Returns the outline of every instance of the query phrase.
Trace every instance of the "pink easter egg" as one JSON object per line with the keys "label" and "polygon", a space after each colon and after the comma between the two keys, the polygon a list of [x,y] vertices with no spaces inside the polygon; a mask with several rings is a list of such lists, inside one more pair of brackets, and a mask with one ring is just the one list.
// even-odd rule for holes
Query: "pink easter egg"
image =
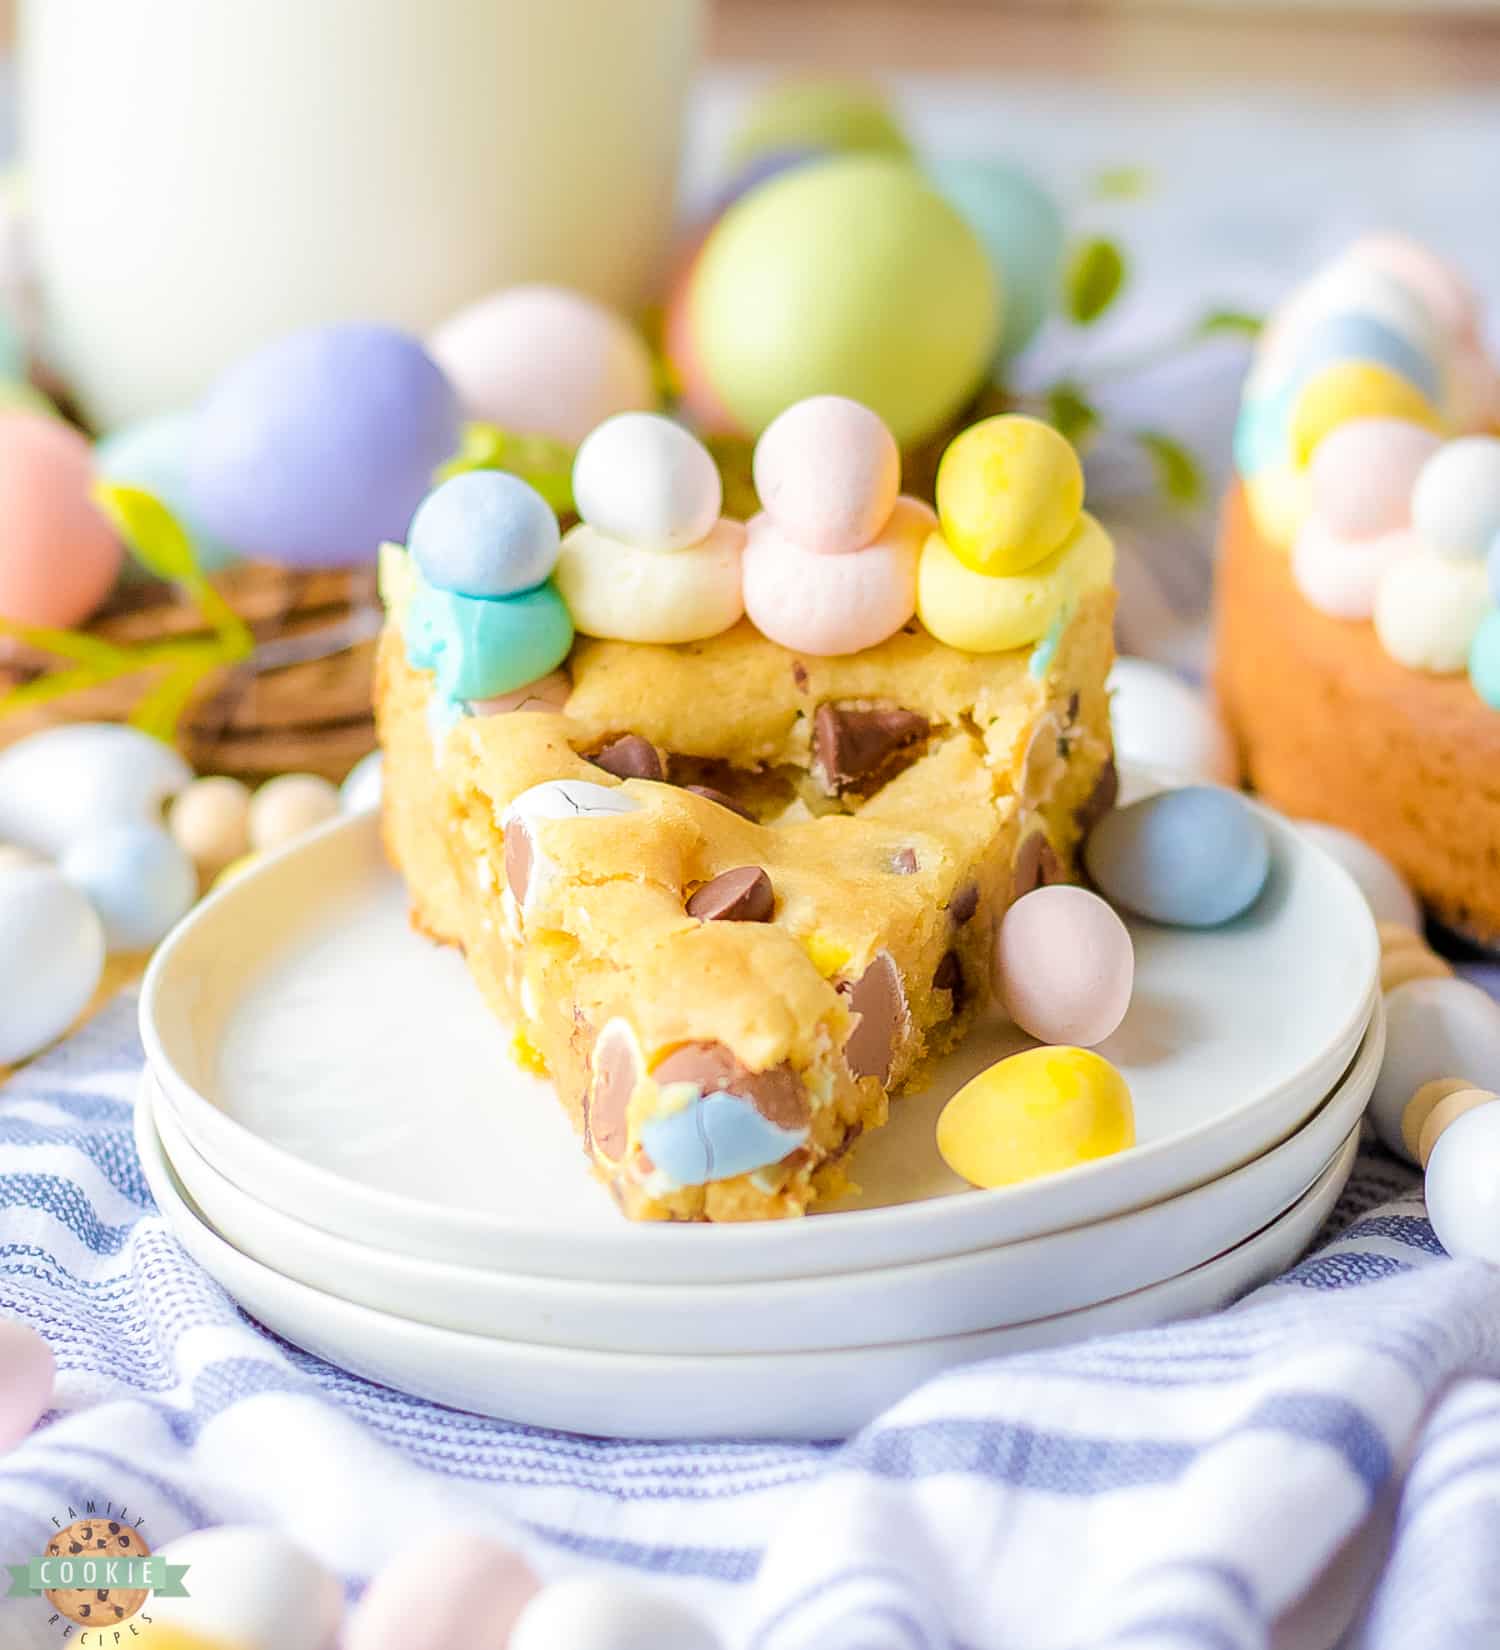
{"label": "pink easter egg", "polygon": [[1129,1007],[1134,979],[1134,953],[1130,934],[1118,914],[1098,895],[1077,886],[1062,884],[1034,889],[1008,908],[995,937],[996,989],[1012,1019],[1026,1032],[1043,1043],[1091,1047],[1105,1040],[1121,1023]]}
{"label": "pink easter egg", "polygon": [[820,657],[846,655],[880,644],[901,629],[915,615],[918,551],[935,522],[932,512],[913,500],[900,500],[881,536],[863,548],[839,555],[825,555],[791,542],[764,513],[749,522],[743,561],[744,598],[747,615],[768,639],[792,650]]}
{"label": "pink easter egg", "polygon": [[1396,233],[1379,233],[1363,236],[1350,249],[1350,256],[1399,280],[1425,302],[1449,339],[1478,341],[1481,310],[1479,300],[1473,288],[1454,268],[1417,241]]}
{"label": "pink easter egg", "polygon": [[505,1650],[514,1624],[532,1598],[540,1591],[540,1583],[521,1557],[496,1540],[454,1528],[404,1551],[374,1577],[345,1629],[343,1650],[449,1650],[461,1644],[468,1650]]}
{"label": "pink easter egg", "polygon": [[0,1399],[0,1453],[12,1447],[30,1434],[43,1413],[51,1406],[55,1377],[55,1360],[48,1344],[30,1327],[12,1319],[0,1318]]}
{"label": "pink easter egg", "polygon": [[848,552],[866,545],[878,535],[889,518],[900,488],[900,454],[893,435],[877,414],[857,401],[837,395],[818,395],[794,404],[771,421],[756,443],[753,465],[754,485],[764,510],[786,538],[808,550],[824,553]]}
{"label": "pink easter egg", "polygon": [[559,670],[505,694],[471,702],[471,708],[475,715],[497,715],[520,711],[544,713],[562,711],[571,693],[571,681],[567,672]]}
{"label": "pink easter egg", "polygon": [[1292,551],[1292,576],[1307,601],[1332,617],[1348,620],[1368,620],[1373,614],[1377,588],[1387,568],[1420,548],[1420,541],[1408,526],[1376,537],[1352,538],[1336,533],[1319,515],[1311,515],[1302,525]]}
{"label": "pink easter egg", "polygon": [[79,432],[57,419],[20,411],[0,414],[0,617],[38,626],[65,627],[85,621],[105,599],[119,574],[124,549],[109,523],[90,498],[92,463],[90,444]]}
{"label": "pink easter egg", "polygon": [[1383,417],[1351,420],[1337,427],[1318,444],[1309,469],[1313,510],[1331,532],[1347,539],[1371,538],[1410,526],[1411,496],[1418,473],[1442,442],[1436,434],[1406,420]]}

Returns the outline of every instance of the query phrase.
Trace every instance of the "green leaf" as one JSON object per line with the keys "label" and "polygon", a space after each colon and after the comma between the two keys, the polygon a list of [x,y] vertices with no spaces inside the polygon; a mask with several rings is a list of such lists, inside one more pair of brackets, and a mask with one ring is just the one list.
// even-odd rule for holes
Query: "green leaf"
{"label": "green leaf", "polygon": [[190,537],[164,503],[146,490],[102,480],[93,483],[92,497],[139,560],[154,575],[169,582],[188,583],[202,577]]}
{"label": "green leaf", "polygon": [[1114,302],[1125,284],[1127,269],[1124,253],[1114,241],[1099,236],[1080,243],[1069,256],[1064,279],[1065,312],[1076,325],[1087,326],[1098,320]]}
{"label": "green leaf", "polygon": [[1092,180],[1091,191],[1096,198],[1119,200],[1141,199],[1151,193],[1154,183],[1151,172],[1143,166],[1122,165],[1101,170]]}
{"label": "green leaf", "polygon": [[1046,418],[1075,448],[1082,449],[1097,431],[1101,420],[1098,410],[1083,394],[1079,386],[1065,379],[1047,391]]}
{"label": "green leaf", "polygon": [[1173,502],[1186,507],[1200,503],[1206,494],[1205,482],[1198,460],[1192,452],[1174,438],[1157,431],[1136,432],[1136,439],[1153,463],[1161,490]]}
{"label": "green leaf", "polygon": [[1262,318],[1246,312],[1230,309],[1212,310],[1199,319],[1194,329],[1195,335],[1201,337],[1225,335],[1240,336],[1252,340],[1258,336],[1263,326]]}
{"label": "green leaf", "polygon": [[475,422],[465,425],[459,452],[438,469],[433,480],[438,483],[472,470],[495,469],[513,473],[536,489],[553,510],[561,514],[572,513],[571,473],[574,451],[564,443],[542,435],[517,435],[490,423]]}

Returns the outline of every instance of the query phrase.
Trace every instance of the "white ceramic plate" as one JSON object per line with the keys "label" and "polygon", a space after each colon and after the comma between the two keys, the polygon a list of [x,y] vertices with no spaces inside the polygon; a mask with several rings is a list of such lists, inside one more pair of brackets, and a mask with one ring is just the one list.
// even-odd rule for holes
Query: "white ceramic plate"
{"label": "white ceramic plate", "polygon": [[550,1345],[614,1352],[705,1355],[806,1351],[966,1334],[1069,1311],[1140,1289],[1208,1261],[1249,1237],[1285,1211],[1324,1169],[1364,1110],[1384,1053],[1384,1015],[1377,1014],[1352,1067],[1332,1096],[1297,1133],[1248,1165],[1190,1192],[1110,1220],[952,1257],[817,1278],[702,1285],[579,1282],[482,1269],[400,1255],[319,1231],[248,1196],[204,1162],[147,1076],[141,1103],[151,1105],[170,1166],[207,1223],[242,1252],[285,1277],[382,1311],[438,1327]]}
{"label": "white ceramic plate", "polygon": [[[435,1328],[345,1301],[280,1276],[223,1241],[193,1210],[171,1172],[146,1104],[136,1112],[136,1139],[146,1177],[163,1215],[188,1252],[252,1315],[285,1339],[369,1379],[443,1404],[528,1425],[614,1437],[697,1438],[708,1436],[827,1439],[852,1433],[929,1376],[956,1365],[1149,1325],[1213,1310],[1289,1266],[1303,1252],[1332,1208],[1355,1160],[1359,1131],[1356,1125],[1324,1172],[1291,1209],[1254,1238],[1191,1272],[1099,1306],[983,1333],[834,1351],[711,1357],[646,1356],[548,1347]],[[830,1298],[839,1285],[832,1279],[823,1285]]]}
{"label": "white ceramic plate", "polygon": [[1137,1147],[1021,1187],[974,1193],[936,1155],[933,1121],[944,1100],[972,1074],[1024,1043],[1012,1027],[982,1027],[935,1070],[927,1091],[898,1101],[890,1125],[859,1144],[852,1169],[866,1191],[857,1204],[801,1221],[725,1227],[627,1225],[594,1178],[548,1085],[514,1067],[505,1029],[489,1015],[457,954],[436,948],[409,930],[403,886],[382,857],[376,822],[367,816],[333,824],[245,875],[199,906],[158,951],[142,989],[141,1026],[151,1064],[184,1131],[206,1161],[254,1197],[327,1232],[429,1258],[577,1279],[707,1283],[811,1275],[899,1264],[1020,1240],[1140,1208],[1229,1172],[1286,1138],[1321,1104],[1353,1058],[1378,996],[1378,940],[1363,900],[1346,874],[1269,812],[1275,865],[1266,891],[1249,914],[1219,930],[1192,932],[1135,923],[1136,993],[1124,1026],[1101,1048],[1125,1073],[1136,1099]]}

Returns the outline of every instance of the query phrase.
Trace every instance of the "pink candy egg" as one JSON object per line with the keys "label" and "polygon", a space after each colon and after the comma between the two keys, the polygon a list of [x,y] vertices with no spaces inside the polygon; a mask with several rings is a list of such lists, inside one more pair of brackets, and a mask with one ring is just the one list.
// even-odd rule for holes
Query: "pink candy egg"
{"label": "pink candy egg", "polygon": [[495,715],[521,711],[541,713],[560,712],[564,707],[571,693],[571,681],[567,672],[559,670],[505,694],[472,702],[471,708],[476,715]]}
{"label": "pink candy egg", "polygon": [[918,550],[936,523],[935,515],[917,500],[899,499],[881,536],[863,548],[839,555],[824,555],[791,542],[764,513],[750,521],[743,561],[745,611],[763,635],[782,646],[815,656],[845,656],[879,644],[900,630],[915,615]]}
{"label": "pink candy egg", "polygon": [[38,626],[74,626],[90,616],[109,592],[119,572],[124,550],[109,524],[91,500],[92,464],[90,445],[80,433],[56,419],[21,411],[0,413],[0,617]]}
{"label": "pink candy egg", "polygon": [[1477,339],[1480,315],[1479,297],[1457,271],[1416,241],[1395,233],[1378,233],[1361,237],[1350,249],[1349,256],[1399,280],[1425,302],[1444,331],[1451,339]]}
{"label": "pink candy egg", "polygon": [[1069,884],[1038,888],[1009,907],[995,937],[996,989],[1015,1024],[1042,1043],[1093,1047],[1119,1027],[1129,1007],[1134,977],[1133,943],[1123,921],[1105,901],[1089,891]]}
{"label": "pink candy egg", "polygon": [[1292,575],[1304,597],[1314,606],[1333,617],[1348,620],[1366,620],[1372,616],[1379,582],[1390,565],[1421,548],[1416,535],[1406,527],[1375,537],[1351,538],[1335,532],[1320,516],[1310,516],[1299,531],[1292,553]]}
{"label": "pink candy egg", "polygon": [[1411,495],[1418,473],[1442,442],[1434,433],[1405,420],[1390,418],[1354,419],[1337,427],[1317,445],[1310,467],[1313,509],[1328,529],[1344,539],[1370,538],[1408,527],[1411,520]]}
{"label": "pink candy egg", "polygon": [[14,1446],[32,1431],[40,1417],[51,1406],[55,1375],[55,1362],[48,1344],[29,1326],[8,1318],[0,1318],[0,1426],[0,1453]]}
{"label": "pink candy egg", "polygon": [[496,1540],[455,1529],[404,1551],[374,1578],[345,1630],[344,1650],[449,1650],[461,1644],[467,1650],[505,1650],[515,1623],[541,1585],[520,1556]]}
{"label": "pink candy egg", "polygon": [[879,416],[860,403],[837,395],[819,395],[792,405],[769,424],[756,445],[753,466],[754,484],[764,510],[786,538],[805,549],[823,553],[852,552],[873,540],[890,517],[900,486],[900,455],[894,437]]}

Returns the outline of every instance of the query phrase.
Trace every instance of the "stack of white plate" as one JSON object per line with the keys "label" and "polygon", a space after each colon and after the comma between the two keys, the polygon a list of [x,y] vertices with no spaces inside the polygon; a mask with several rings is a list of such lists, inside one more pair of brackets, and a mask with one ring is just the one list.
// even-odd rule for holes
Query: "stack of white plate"
{"label": "stack of white plate", "polygon": [[1383,1047],[1376,934],[1362,899],[1343,871],[1269,814],[1275,865],[1267,891],[1245,919],[1209,933],[1134,926],[1138,978],[1129,1017],[1101,1050],[1123,1070],[1135,1097],[1138,1145],[1120,1155],[1013,1188],[980,1193],[958,1183],[935,1152],[935,1115],[962,1081],[1023,1042],[1005,1026],[976,1032],[851,1160],[861,1195],[804,1221],[731,1227],[631,1225],[595,1180],[548,1085],[519,1071],[460,960],[409,931],[403,887],[383,860],[373,819],[342,821],[233,883],[198,909],[157,954],[142,994],[142,1021],[149,1062],[136,1128],[145,1170],[163,1214],[188,1250],[257,1318],[286,1338],[374,1380],[462,1408],[537,1425],[605,1435],[825,1437],[853,1430],[929,1375],[957,1364],[1211,1310],[1292,1263],[1313,1238],[1346,1180]]}

